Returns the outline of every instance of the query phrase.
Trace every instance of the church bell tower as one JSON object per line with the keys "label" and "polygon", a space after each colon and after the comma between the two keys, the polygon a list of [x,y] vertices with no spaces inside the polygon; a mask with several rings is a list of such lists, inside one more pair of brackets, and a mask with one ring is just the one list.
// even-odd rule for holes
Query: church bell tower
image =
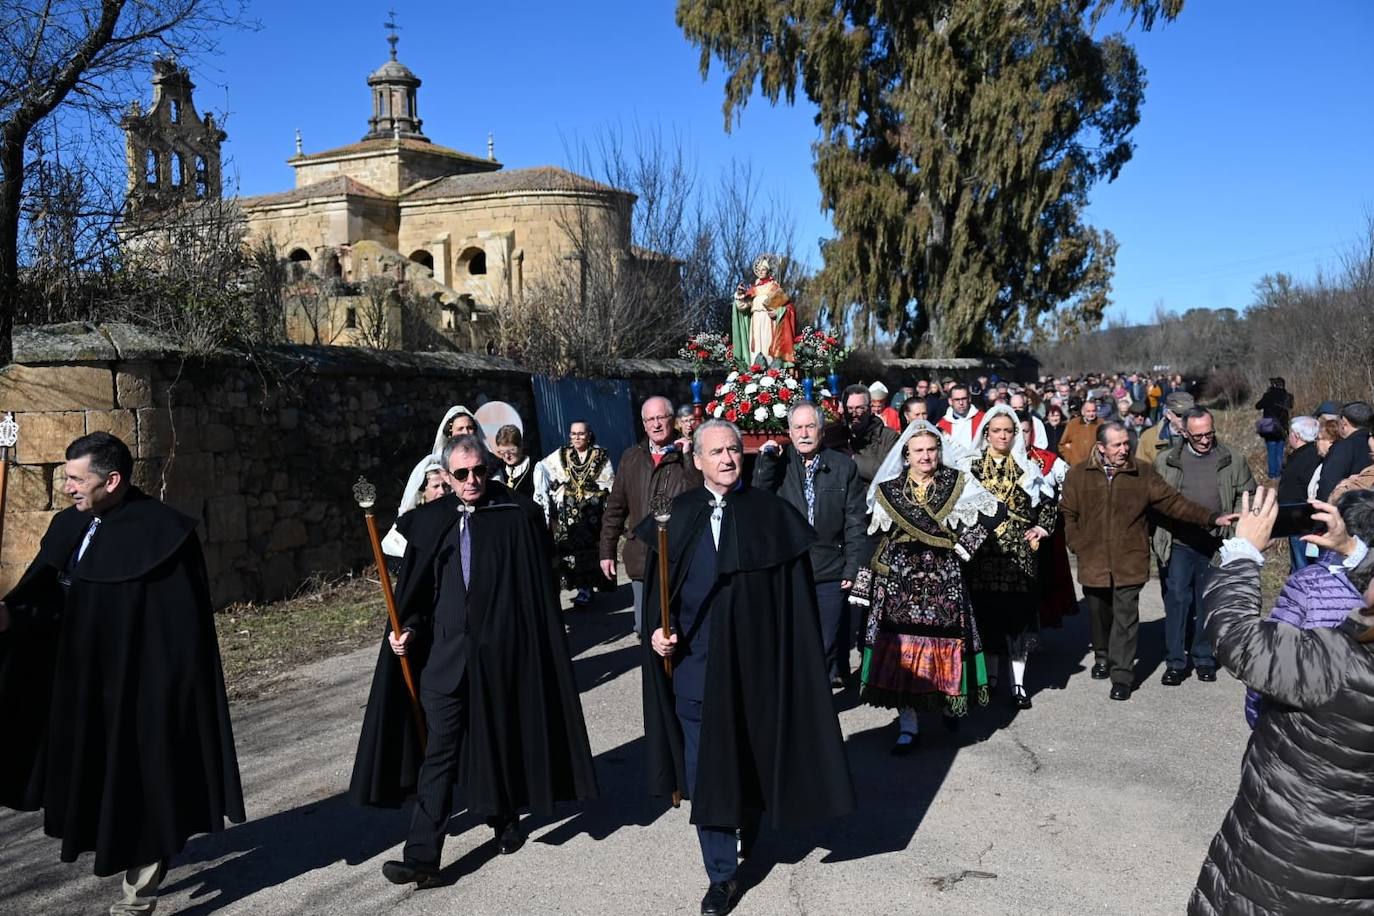
{"label": "church bell tower", "polygon": [[383,26],[389,30],[387,40],[390,45],[390,58],[367,78],[372,97],[372,115],[369,121],[369,130],[362,140],[389,139],[409,139],[429,142],[421,131],[421,121],[418,115],[417,91],[422,81],[407,67],[398,61],[396,47],[399,40],[394,14]]}
{"label": "church bell tower", "polygon": [[221,174],[221,146],[226,136],[211,114],[197,115],[192,96],[194,87],[187,70],[172,60],[160,59],[153,63],[153,100],[147,112],[135,100],[119,124],[126,134],[127,187],[126,208],[130,215],[154,211],[181,202],[218,198],[222,195]]}

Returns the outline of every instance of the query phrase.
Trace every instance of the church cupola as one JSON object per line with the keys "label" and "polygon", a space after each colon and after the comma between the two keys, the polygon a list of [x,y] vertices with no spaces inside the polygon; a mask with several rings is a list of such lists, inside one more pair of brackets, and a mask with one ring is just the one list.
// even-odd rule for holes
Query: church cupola
{"label": "church cupola", "polygon": [[397,59],[396,47],[399,39],[393,17],[383,25],[390,30],[387,39],[390,46],[390,59],[368,77],[372,98],[372,115],[369,121],[370,130],[362,139],[369,140],[394,138],[428,141],[421,131],[421,120],[418,116],[417,91],[422,82],[414,73]]}

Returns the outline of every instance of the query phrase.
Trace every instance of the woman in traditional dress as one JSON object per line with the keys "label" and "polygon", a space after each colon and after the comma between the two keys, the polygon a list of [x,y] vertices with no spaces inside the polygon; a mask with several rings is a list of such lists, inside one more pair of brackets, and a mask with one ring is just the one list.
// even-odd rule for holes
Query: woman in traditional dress
{"label": "woman in traditional dress", "polygon": [[[439,455],[427,455],[416,464],[406,482],[397,512],[398,519],[419,505],[440,498],[449,492],[449,486],[443,476]],[[388,556],[399,558],[404,556],[406,541],[394,524],[382,541],[383,550]]]}
{"label": "woman in traditional dress", "polygon": [[[1044,542],[1038,551],[1040,592],[1039,619],[1041,628],[1061,628],[1064,617],[1075,615],[1079,608],[1070,566],[1063,525],[1057,519],[1048,541]],[[1052,498],[1057,509],[1062,492],[1064,480],[1070,466],[1050,449],[1036,446],[1034,442],[1038,434],[1030,419],[1023,417],[1021,423],[1022,433],[1028,454],[1038,465],[1042,475],[1053,488]]]}
{"label": "woman in traditional dress", "polygon": [[936,428],[923,420],[910,424],[877,472],[867,498],[872,517],[869,534],[883,533],[870,565],[859,572],[849,600],[868,609],[861,677],[863,700],[871,705],[899,710],[899,733],[892,753],[904,756],[916,746],[919,734],[918,709],[938,710],[952,730],[967,712],[970,696],[981,706],[987,703],[987,683],[980,642],[964,580],[963,565],[977,551],[997,522],[998,502],[967,474],[941,463],[945,440]]}
{"label": "woman in traditional dress", "polygon": [[988,411],[973,452],[960,457],[957,463],[995,497],[1007,512],[992,537],[970,564],[968,576],[976,621],[987,658],[990,687],[997,687],[1002,653],[1010,656],[1012,699],[1019,709],[1030,709],[1032,704],[1023,684],[1027,658],[1039,639],[1039,547],[1055,527],[1057,512],[1053,489],[1027,451],[1018,415],[1007,405],[996,405]]}
{"label": "woman in traditional dress", "polygon": [[594,445],[594,435],[585,421],[577,420],[569,425],[569,444],[546,457],[536,468],[535,497],[552,525],[556,557],[566,588],[577,589],[574,605],[584,606],[591,602],[592,587],[609,588],[611,584],[601,571],[599,560],[600,529],[603,511],[614,482],[614,475],[607,450]]}
{"label": "woman in traditional dress", "polygon": [[532,459],[524,453],[522,434],[520,428],[512,424],[507,424],[498,429],[495,439],[495,454],[503,465],[500,481],[513,491],[533,499],[535,491]]}

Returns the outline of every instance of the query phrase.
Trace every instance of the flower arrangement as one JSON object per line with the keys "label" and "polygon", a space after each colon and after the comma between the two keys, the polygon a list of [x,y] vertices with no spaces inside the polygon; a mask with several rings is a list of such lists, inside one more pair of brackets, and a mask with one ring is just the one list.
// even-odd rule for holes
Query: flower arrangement
{"label": "flower arrangement", "polygon": [[731,371],[723,383],[716,388],[714,397],[704,408],[709,416],[733,422],[744,431],[759,432],[785,432],[788,405],[803,397],[801,386],[790,374],[776,368],[765,369],[757,363],[742,371]]}
{"label": "flower arrangement", "polygon": [[700,378],[701,371],[708,365],[725,365],[733,360],[732,346],[728,336],[719,333],[702,331],[692,335],[678,352],[680,357],[692,363],[694,378]]}
{"label": "flower arrangement", "polygon": [[832,370],[842,362],[851,352],[850,348],[841,346],[838,338],[818,328],[807,326],[801,330],[794,343],[796,366],[804,372],[813,375],[818,374],[825,370]]}

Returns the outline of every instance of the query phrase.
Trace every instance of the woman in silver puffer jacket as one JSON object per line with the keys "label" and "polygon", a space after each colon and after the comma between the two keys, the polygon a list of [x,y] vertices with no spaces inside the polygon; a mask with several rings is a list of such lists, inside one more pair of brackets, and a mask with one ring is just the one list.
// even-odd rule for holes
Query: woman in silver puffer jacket
{"label": "woman in silver puffer jacket", "polygon": [[[1258,914],[1374,914],[1374,609],[1374,558],[1360,542],[1351,555],[1349,578],[1362,591],[1365,604],[1335,629],[1302,629],[1261,619],[1260,566],[1278,508],[1273,491],[1260,488],[1252,506],[1247,498],[1234,538],[1227,541],[1206,590],[1207,630],[1221,665],[1271,701],[1256,728],[1244,755],[1239,792],[1209,850],[1187,910],[1195,916]],[[1331,527],[1327,534],[1307,538],[1327,547],[1348,537],[1337,513],[1317,513]]]}

